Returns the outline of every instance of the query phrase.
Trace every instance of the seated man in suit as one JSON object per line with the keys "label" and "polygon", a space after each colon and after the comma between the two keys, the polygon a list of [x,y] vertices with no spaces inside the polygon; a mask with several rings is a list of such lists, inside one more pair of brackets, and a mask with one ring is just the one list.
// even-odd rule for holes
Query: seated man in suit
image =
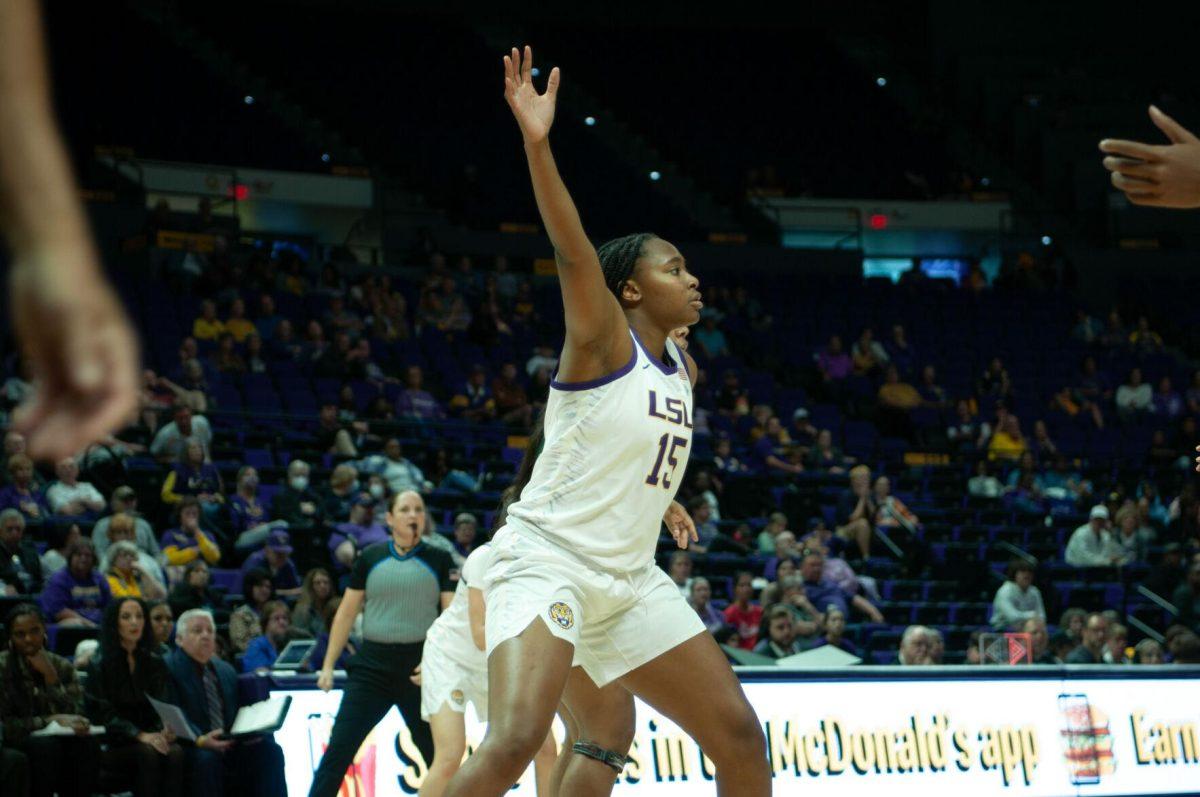
{"label": "seated man in suit", "polygon": [[233,724],[238,708],[236,671],[229,664],[215,657],[215,626],[213,617],[207,610],[195,609],[182,613],[176,627],[177,647],[166,656],[169,677],[169,700],[182,710],[197,737],[196,744],[186,746],[192,793],[196,797],[226,794],[226,783],[230,793],[271,797],[286,797],[283,751],[269,736],[242,738],[235,741],[224,736]]}

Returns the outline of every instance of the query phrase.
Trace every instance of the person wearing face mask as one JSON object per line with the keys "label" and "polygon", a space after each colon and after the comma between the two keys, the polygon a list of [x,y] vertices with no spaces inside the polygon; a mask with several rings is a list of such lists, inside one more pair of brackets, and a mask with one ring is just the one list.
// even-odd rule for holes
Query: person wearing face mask
{"label": "person wearing face mask", "polygon": [[[0,717],[5,745],[24,754],[28,759],[31,793],[35,797],[48,797],[56,792],[62,797],[87,797],[92,793],[99,756],[99,746],[95,737],[89,736],[90,722],[84,714],[84,694],[75,670],[70,661],[45,649],[46,627],[42,615],[33,604],[16,605],[4,621],[10,635],[7,648],[0,653]],[[75,736],[31,736],[52,722],[74,730]],[[1,781],[6,793],[17,785],[6,779]],[[72,762],[73,766],[62,766],[63,761]]]}
{"label": "person wearing face mask", "polygon": [[170,730],[165,728],[147,697],[166,701],[168,674],[164,662],[155,652],[158,647],[157,637],[148,626],[145,604],[137,598],[121,598],[107,606],[102,623],[100,657],[89,666],[86,691],[89,720],[106,728],[106,748],[102,755],[101,767],[133,785],[134,797],[173,797],[182,792],[184,753]]}
{"label": "person wearing face mask", "polygon": [[389,494],[386,483],[382,476],[378,474],[372,474],[367,478],[366,488],[366,492],[375,501],[374,510],[375,516],[381,517],[386,513],[388,504]]}
{"label": "person wearing face mask", "polygon": [[301,581],[297,568],[291,557],[293,550],[288,532],[281,529],[275,529],[269,533],[264,546],[246,559],[242,567],[243,574],[255,568],[264,570],[268,573],[278,595],[285,597],[294,597],[300,595]]}
{"label": "person wearing face mask", "polygon": [[290,531],[312,530],[323,522],[322,502],[320,496],[310,487],[310,467],[304,460],[294,459],[288,463],[286,483],[271,503],[271,513],[273,518],[287,523]]}
{"label": "person wearing face mask", "polygon": [[434,761],[434,747],[429,724],[421,718],[421,694],[418,671],[427,632],[440,612],[450,606],[456,585],[451,581],[452,560],[445,552],[425,545],[420,537],[426,523],[424,502],[418,492],[406,491],[395,496],[386,518],[392,535],[388,541],[368,546],[355,563],[350,581],[335,616],[317,684],[324,691],[332,690],[334,666],[346,646],[356,616],[362,611],[364,642],[355,658],[327,749],[314,776],[310,797],[331,797],[338,792],[347,768],[365,737],[393,705],[397,706],[425,762]]}

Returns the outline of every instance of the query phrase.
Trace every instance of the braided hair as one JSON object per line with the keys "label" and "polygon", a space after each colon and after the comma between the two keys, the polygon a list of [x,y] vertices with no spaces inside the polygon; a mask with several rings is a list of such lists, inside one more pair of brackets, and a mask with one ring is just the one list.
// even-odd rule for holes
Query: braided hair
{"label": "braided hair", "polygon": [[[16,653],[10,636],[8,648],[10,652],[6,676],[3,680],[9,692],[7,696],[9,703],[14,709],[12,713],[16,717],[30,717],[34,715],[33,696],[28,690],[21,688],[22,680],[20,669],[21,656]],[[10,634],[14,624],[23,617],[34,617],[45,630],[47,624],[45,618],[38,607],[30,603],[21,603],[14,607],[5,618],[5,630]]]}
{"label": "braided hair", "polygon": [[652,233],[645,232],[627,235],[607,242],[598,248],[597,253],[608,289],[619,299],[625,282],[632,277],[637,262],[647,241],[659,237]]}

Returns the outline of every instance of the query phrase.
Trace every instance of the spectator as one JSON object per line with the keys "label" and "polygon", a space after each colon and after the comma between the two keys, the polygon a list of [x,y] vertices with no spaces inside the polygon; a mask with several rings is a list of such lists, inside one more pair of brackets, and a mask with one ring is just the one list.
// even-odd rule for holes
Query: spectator
{"label": "spectator", "polygon": [[347,427],[338,417],[338,406],[330,400],[322,403],[319,412],[315,441],[316,448],[323,454],[332,454],[344,457],[355,457],[359,454],[351,429]]}
{"label": "spectator", "polygon": [[792,475],[801,473],[805,470],[802,465],[788,461],[789,453],[789,445],[783,441],[787,434],[777,417],[772,416],[768,419],[765,432],[754,445],[753,454],[761,473],[765,475]]}
{"label": "spectator", "polygon": [[426,479],[420,468],[404,456],[400,440],[396,438],[390,438],[384,445],[384,460],[382,474],[387,484],[388,490],[393,494],[409,491],[427,493],[432,490],[434,484]]}
{"label": "spectator", "polygon": [[270,534],[272,526],[266,507],[259,501],[259,474],[253,466],[243,466],[236,474],[236,492],[229,501],[230,530],[237,540],[237,547],[243,550],[260,544]]}
{"label": "spectator", "polygon": [[895,365],[890,365],[886,368],[884,382],[878,392],[879,413],[878,420],[884,434],[897,437],[911,437],[913,429],[909,414],[914,409],[921,407],[924,402],[919,392],[910,384],[901,380],[900,371]]}
{"label": "spectator", "polygon": [[495,402],[487,386],[486,379],[486,371],[483,366],[477,364],[472,367],[471,372],[461,391],[452,398],[450,405],[451,411],[468,421],[476,423],[491,421],[496,415]]}
{"label": "spectator", "polygon": [[407,368],[405,374],[405,387],[401,391],[397,399],[396,408],[396,414],[398,418],[419,421],[436,421],[444,419],[444,413],[434,397],[423,386],[423,374],[420,367],[414,365]]}
{"label": "spectator", "polygon": [[60,523],[51,525],[47,531],[47,549],[41,558],[43,576],[47,578],[67,566],[67,557],[70,547],[82,538],[78,523]]}
{"label": "spectator", "polygon": [[1141,525],[1138,507],[1131,502],[1127,502],[1116,514],[1115,519],[1117,530],[1114,539],[1117,547],[1121,549],[1123,555],[1122,560],[1127,563],[1142,562],[1148,561],[1149,548],[1154,543],[1154,533],[1152,529]]}
{"label": "spectator", "polygon": [[795,558],[800,553],[794,533],[784,529],[774,536],[775,547],[773,556],[767,560],[764,570],[764,576],[769,580],[775,580],[779,563],[784,560]]}
{"label": "spectator", "polygon": [[343,463],[334,468],[330,476],[330,481],[322,502],[322,513],[327,523],[334,524],[347,521],[350,517],[352,504],[360,497],[358,475],[356,468],[348,463]]}
{"label": "spectator", "polygon": [[1031,663],[1040,664],[1056,665],[1061,663],[1049,648],[1049,638],[1048,631],[1044,617],[1030,616],[1019,626],[1022,632],[1030,635]]}
{"label": "spectator", "polygon": [[201,305],[201,315],[194,320],[192,332],[192,338],[209,341],[215,340],[226,330],[223,324],[217,317],[217,308],[215,302],[208,300],[204,300]]}
{"label": "spectator", "polygon": [[1031,445],[1031,452],[1043,461],[1047,461],[1053,456],[1057,455],[1058,449],[1050,435],[1046,423],[1040,419],[1034,422],[1033,439]]}
{"label": "spectator", "polygon": [[274,336],[268,339],[267,354],[272,361],[299,363],[305,355],[307,343],[296,336],[295,329],[291,321],[287,319],[282,319],[277,326]]}
{"label": "spectator", "polygon": [[1088,615],[1082,632],[1080,644],[1066,657],[1065,664],[1102,664],[1105,644],[1108,634],[1108,621],[1101,613],[1093,613]]}
{"label": "spectator", "polygon": [[753,652],[775,659],[780,659],[801,652],[802,648],[796,638],[792,613],[787,606],[775,605],[767,614],[767,638],[757,643]]}
{"label": "spectator", "polygon": [[285,319],[276,312],[276,304],[271,294],[265,292],[260,299],[260,307],[258,316],[254,323],[255,330],[263,341],[272,341],[279,326]]}
{"label": "spectator", "polygon": [[781,512],[773,512],[768,517],[767,522],[757,538],[757,550],[763,554],[773,554],[777,551],[776,538],[787,529],[788,521],[787,516]]}
{"label": "spectator", "polygon": [[1128,629],[1120,623],[1114,622],[1110,624],[1102,657],[1105,664],[1125,664],[1130,663],[1126,650],[1128,639]]}
{"label": "spectator", "polygon": [[1078,471],[1071,468],[1066,456],[1060,454],[1055,457],[1053,464],[1047,472],[1042,475],[1043,491],[1048,498],[1055,500],[1085,501],[1092,495],[1092,483],[1084,479]]}
{"label": "spectator", "polygon": [[1150,385],[1143,383],[1141,369],[1133,368],[1130,372],[1128,381],[1117,389],[1115,400],[1119,416],[1125,421],[1130,421],[1151,412],[1153,408],[1153,394]]}
{"label": "spectator", "polygon": [[[46,624],[35,606],[27,603],[17,605],[8,614],[5,622],[10,642],[0,653],[0,715],[4,744],[28,756],[34,796],[46,797],[56,793],[61,797],[90,797],[93,793],[100,752],[97,738],[89,734],[90,722],[84,714],[84,694],[75,670],[70,661],[45,649],[47,637]],[[32,736],[52,723],[74,731],[74,735]],[[16,784],[7,779],[2,781],[6,790],[15,789]]]}
{"label": "spectator", "polygon": [[870,622],[879,623],[885,622],[881,612],[861,595],[851,595],[836,584],[824,577],[824,555],[810,551],[805,554],[800,564],[800,575],[803,581],[805,594],[809,602],[818,612],[818,621],[831,607],[835,607],[847,615],[851,606],[865,615]]}
{"label": "spectator", "polygon": [[982,459],[976,462],[976,475],[969,480],[967,488],[968,494],[973,498],[996,499],[1002,496],[1005,490],[998,479],[992,474],[989,461]]}
{"label": "spectator", "polygon": [[157,653],[164,656],[169,653],[174,642],[174,616],[169,603],[165,600],[148,601],[148,611],[151,629],[154,634],[158,646]]}
{"label": "spectator", "polygon": [[105,611],[101,633],[101,656],[89,666],[86,688],[89,721],[106,728],[106,748],[102,755],[102,768],[133,784],[137,795],[177,795],[181,793],[183,780],[183,752],[148,701],[147,696],[160,700],[167,700],[167,672],[164,662],[156,655],[157,639],[147,626],[145,604],[137,598],[122,598],[113,602]]}
{"label": "spectator", "polygon": [[976,393],[981,399],[986,398],[1004,401],[1010,398],[1012,394],[1012,387],[1008,372],[1004,367],[1002,361],[999,357],[994,357],[976,384]]}
{"label": "spectator", "polygon": [[282,488],[276,495],[271,505],[273,518],[286,522],[291,530],[309,531],[322,523],[321,498],[310,486],[310,466],[302,459],[292,459],[288,464],[286,481]]}
{"label": "spectator", "polygon": [[543,343],[535,346],[533,356],[526,362],[526,372],[529,377],[534,377],[538,372],[554,373],[558,365],[558,358],[552,346]]}
{"label": "spectator", "polygon": [[220,548],[200,527],[200,504],[196,498],[189,496],[182,499],[177,508],[178,526],[165,532],[160,541],[162,551],[169,566],[176,567],[185,566],[196,560],[201,558],[211,565],[217,564],[221,556]]}
{"label": "spectator", "polygon": [[337,332],[345,332],[352,336],[357,336],[363,329],[365,325],[361,317],[355,312],[347,307],[343,296],[336,294],[330,297],[329,309],[324,318],[325,323],[328,328]]}
{"label": "spectator", "polygon": [[691,580],[690,592],[688,602],[697,613],[711,635],[718,637],[727,636],[727,628],[722,614],[711,605],[712,589],[708,579],[701,577],[697,577]]}
{"label": "spectator", "polygon": [[849,475],[850,489],[839,498],[836,519],[839,524],[835,530],[839,536],[856,545],[862,559],[869,559],[871,542],[874,531],[874,522],[878,509],[871,487],[871,470],[865,465],[858,465],[851,469]]}
{"label": "spectator", "polygon": [[235,341],[232,335],[225,333],[219,337],[217,349],[212,354],[212,366],[217,373],[228,374],[243,374],[246,370],[246,362],[237,350]]}
{"label": "spectator", "polygon": [[749,472],[749,468],[737,458],[732,455],[732,445],[728,436],[724,434],[719,434],[714,441],[714,450],[713,465],[720,473],[733,476],[744,475]]}
{"label": "spectator", "polygon": [[1032,477],[1034,488],[1040,493],[1043,488],[1042,478],[1037,466],[1037,462],[1032,452],[1027,450],[1019,457],[1018,466],[1010,470],[1007,481],[1007,485],[1010,490],[1016,488],[1026,475]]}
{"label": "spectator", "polygon": [[1174,390],[1169,376],[1163,376],[1159,383],[1158,389],[1153,398],[1152,411],[1159,417],[1173,421],[1177,419],[1183,414],[1184,404],[1182,396]]}
{"label": "spectator", "polygon": [[31,459],[23,454],[15,454],[8,459],[9,484],[0,490],[0,511],[11,508],[20,512],[28,523],[42,524],[52,513],[43,491],[38,488],[33,480],[33,464]]}
{"label": "spectator", "polygon": [[276,529],[270,532],[263,547],[249,556],[242,565],[243,574],[254,569],[265,570],[271,579],[277,595],[290,598],[300,595],[301,580],[295,565],[291,558],[293,550],[288,532],[282,529]]}
{"label": "spectator", "polygon": [[885,351],[891,363],[897,367],[900,373],[906,376],[910,376],[915,373],[917,358],[916,353],[907,338],[905,328],[899,324],[894,324],[891,331],[891,338],[884,346]]}
{"label": "spectator", "polygon": [[859,339],[852,345],[851,354],[855,373],[861,375],[874,375],[884,369],[890,362],[887,352],[879,342],[873,339],[873,331],[869,326],[862,330]]}
{"label": "spectator", "polygon": [[846,541],[827,528],[823,519],[818,516],[809,519],[808,532],[799,542],[799,550],[804,551],[817,551],[825,557],[823,573],[823,578],[832,581],[849,594],[858,594],[865,586],[874,594],[875,587],[874,580],[866,577],[861,579],[843,558],[847,545]]}
{"label": "spectator", "polygon": [[838,385],[842,382],[854,371],[855,363],[851,356],[844,351],[843,344],[840,336],[832,335],[826,348],[817,356],[817,367],[826,388],[836,390]]}
{"label": "spectator", "polygon": [[718,412],[729,418],[744,416],[749,412],[749,397],[747,391],[741,386],[739,377],[736,371],[729,369],[724,372],[722,385],[717,394],[716,401]]}
{"label": "spectator", "polygon": [[1143,353],[1150,353],[1162,349],[1163,341],[1160,335],[1151,329],[1148,318],[1144,316],[1139,316],[1135,330],[1129,335],[1129,343],[1134,350]]}
{"label": "spectator", "polygon": [[1082,639],[1083,630],[1087,619],[1087,612],[1078,608],[1069,608],[1061,615],[1058,627],[1060,632],[1064,633],[1071,642],[1077,645]]}
{"label": "spectator", "polygon": [[809,449],[818,444],[820,430],[812,423],[808,409],[801,407],[794,410],[792,418],[792,424],[788,431],[790,437],[795,445],[803,449]]}
{"label": "spectator", "polygon": [[[292,626],[302,631],[306,631],[317,637],[325,633],[327,624],[325,618],[330,603],[337,597],[333,589],[333,581],[328,571],[319,567],[308,570],[303,580],[300,595],[293,609],[292,616]],[[313,657],[314,662],[320,660]]]}
{"label": "spectator", "polygon": [[1147,638],[1139,642],[1135,648],[1134,663],[1142,665],[1161,665],[1165,663],[1164,654],[1162,646],[1157,640]]}
{"label": "spectator", "polygon": [[123,485],[114,490],[110,503],[112,514],[98,520],[92,530],[92,540],[98,554],[102,557],[111,543],[110,524],[116,515],[124,513],[130,516],[134,525],[134,541],[141,551],[156,560],[161,556],[158,540],[149,522],[138,513],[137,505],[138,499],[135,491],[131,486]]}
{"label": "spectator", "polygon": [[1096,318],[1089,315],[1083,308],[1077,310],[1076,321],[1071,333],[1072,338],[1089,346],[1098,343],[1103,331],[1103,324]]}
{"label": "spectator", "polygon": [[1017,461],[1028,449],[1026,438],[1022,434],[1018,417],[1010,413],[1004,415],[988,446],[988,455],[990,460]]}
{"label": "spectator", "polygon": [[284,602],[276,600],[264,605],[261,617],[264,625],[264,633],[252,640],[248,646],[242,663],[243,671],[248,673],[268,669],[273,665],[279,654],[289,641],[291,628],[290,611]]}
{"label": "spectator", "polygon": [[228,792],[280,797],[287,794],[283,773],[284,766],[282,750],[267,736],[251,738],[250,743],[237,744],[227,736],[238,713],[237,674],[231,666],[216,656],[216,632],[212,615],[200,609],[181,617],[176,636],[178,647],[167,655],[165,663],[169,674],[169,693],[171,702],[180,707],[196,738],[195,743],[185,745],[193,797],[220,797]]}
{"label": "spectator", "polygon": [[860,653],[857,647],[851,642],[845,638],[846,624],[846,615],[838,608],[830,608],[824,615],[822,626],[823,635],[817,640],[814,647],[829,646],[838,648],[857,657]]}
{"label": "spectator", "polygon": [[[455,550],[459,556],[464,561],[476,547],[476,541],[478,530],[478,522],[475,516],[467,511],[456,515],[453,534],[454,538],[453,542]],[[462,562],[457,563],[461,567]]]}
{"label": "spectator", "polygon": [[992,436],[992,430],[989,424],[980,420],[972,409],[971,403],[965,400],[959,400],[956,405],[956,417],[954,423],[946,429],[947,439],[961,450],[984,449]]}
{"label": "spectator", "polygon": [[991,624],[997,630],[1015,629],[1030,619],[1039,619],[1044,623],[1046,614],[1040,590],[1033,582],[1036,572],[1034,565],[1022,559],[1014,559],[1009,562],[1006,574],[1006,580],[998,589],[994,597]]}
{"label": "spectator", "polygon": [[704,357],[710,361],[716,358],[729,356],[729,347],[724,333],[715,326],[717,320],[714,316],[710,315],[701,321],[700,328],[692,332],[692,337],[699,346]]}
{"label": "spectator", "polygon": [[328,541],[328,547],[334,564],[343,569],[351,568],[359,553],[372,544],[386,541],[391,538],[388,529],[373,520],[375,502],[369,495],[361,494],[352,502],[348,522],[337,524]]}
{"label": "spectator", "polygon": [[930,654],[929,652],[930,663],[934,665],[941,665],[944,663],[945,641],[942,632],[936,628],[929,628],[928,631]]}
{"label": "spectator", "polygon": [[502,365],[500,373],[492,382],[492,392],[496,406],[496,412],[499,419],[506,424],[526,429],[532,422],[532,408],[525,390],[518,380],[518,372],[515,364],[507,362]]}
{"label": "spectator", "polygon": [[686,551],[677,550],[673,552],[669,560],[668,575],[676,586],[683,597],[689,597],[693,566],[691,555]]}
{"label": "spectator", "polygon": [[0,511],[0,581],[7,586],[9,595],[23,594],[32,595],[41,592],[44,582],[44,575],[41,562],[34,544],[25,538],[25,518],[18,510],[10,508]]}
{"label": "spectator", "polygon": [[689,502],[687,507],[695,526],[698,539],[689,543],[689,549],[698,554],[732,550],[731,546],[737,545],[721,534],[716,524],[712,519],[712,511],[711,504],[702,496],[696,496]]}
{"label": "spectator", "polygon": [[1172,603],[1179,611],[1178,622],[1194,630],[1200,630],[1200,561],[1194,560],[1188,570],[1186,580],[1177,587],[1172,596]]}
{"label": "spectator", "polygon": [[926,365],[922,370],[920,379],[917,389],[925,405],[932,408],[941,409],[950,406],[946,391],[938,384],[936,368],[932,365]]}
{"label": "spectator", "polygon": [[966,665],[981,665],[983,661],[981,646],[983,632],[979,631],[973,631],[969,635],[964,657]]}
{"label": "spectator", "polygon": [[203,448],[198,441],[192,440],[186,444],[184,455],[167,476],[163,483],[160,496],[163,504],[170,506],[179,504],[185,497],[192,497],[196,499],[206,520],[212,523],[224,502],[223,483],[219,472],[213,463],[205,461]]}
{"label": "spectator", "polygon": [[903,632],[898,652],[898,664],[905,666],[921,666],[933,664],[931,652],[931,629],[920,625],[910,625]]}
{"label": "spectator", "polygon": [[189,610],[198,608],[212,610],[224,605],[219,595],[210,588],[211,576],[209,565],[202,559],[195,559],[186,566],[182,580],[173,587],[168,597],[168,601],[173,614],[178,617]]}
{"label": "spectator", "polygon": [[139,551],[135,544],[129,541],[119,541],[112,545],[106,555],[106,567],[101,568],[108,580],[110,591],[114,598],[131,597],[148,600],[159,600],[165,598],[167,593],[165,587],[151,572],[143,570],[139,562]]}
{"label": "spectator", "polygon": [[1200,370],[1193,372],[1193,377],[1184,397],[1186,402],[1186,407],[1187,413],[1191,416],[1196,416],[1200,415]]}
{"label": "spectator", "polygon": [[104,610],[112,600],[111,592],[106,578],[97,571],[95,553],[90,541],[80,540],[68,551],[68,566],[48,579],[41,597],[41,606],[45,615],[61,625],[93,627],[99,624]]}
{"label": "spectator", "polygon": [[723,613],[724,623],[733,629],[737,636],[737,646],[746,650],[753,650],[758,643],[758,631],[762,622],[763,610],[761,605],[753,602],[754,592],[753,575],[746,571],[739,571],[735,576],[733,600]]}
{"label": "spectator", "polygon": [[155,436],[150,447],[150,452],[161,462],[168,464],[179,462],[186,450],[187,444],[193,441],[199,442],[205,453],[205,460],[209,458],[213,435],[208,420],[202,415],[193,416],[191,409],[185,405],[176,405],[174,420],[161,428]]}
{"label": "spectator", "polygon": [[1089,516],[1089,522],[1077,528],[1070,537],[1063,557],[1067,564],[1077,568],[1094,567],[1111,567],[1123,564],[1126,556],[1109,530],[1109,511],[1102,503],[1092,507]]}
{"label": "spectator", "polygon": [[1169,648],[1173,663],[1178,665],[1191,664],[1200,664],[1200,636],[1193,632],[1185,630],[1177,634],[1171,641]]}
{"label": "spectator", "polygon": [[55,464],[58,481],[51,485],[46,492],[46,499],[53,513],[58,515],[77,516],[93,516],[102,510],[105,505],[103,497],[90,482],[78,482],[79,468],[75,457],[66,457]]}
{"label": "spectator", "polygon": [[840,475],[846,473],[846,466],[854,464],[856,460],[852,457],[845,456],[840,449],[833,445],[832,433],[828,429],[820,431],[816,438],[815,443],[808,453],[807,463],[809,468],[818,471],[823,471],[832,475]]}
{"label": "spectator", "polygon": [[[166,584],[166,577],[161,565],[160,560],[147,553],[135,542],[135,518],[125,513],[120,513],[111,517],[107,535],[111,542],[101,558],[100,568],[102,572],[109,572],[111,565],[110,551],[117,542],[128,542],[134,544],[136,556],[135,563],[136,569],[148,577],[161,584]],[[154,549],[158,551],[158,546],[155,542]]]}
{"label": "spectator", "polygon": [[275,588],[270,573],[258,567],[243,570],[242,592],[245,602],[232,612],[229,619],[229,639],[235,653],[244,654],[252,640],[262,635],[262,613],[267,605],[276,600]]}
{"label": "spectator", "polygon": [[875,519],[875,525],[882,528],[901,528],[913,535],[918,533],[921,525],[920,520],[904,503],[901,499],[891,494],[890,481],[886,476],[880,476],[875,481],[873,491],[874,503],[877,508]]}

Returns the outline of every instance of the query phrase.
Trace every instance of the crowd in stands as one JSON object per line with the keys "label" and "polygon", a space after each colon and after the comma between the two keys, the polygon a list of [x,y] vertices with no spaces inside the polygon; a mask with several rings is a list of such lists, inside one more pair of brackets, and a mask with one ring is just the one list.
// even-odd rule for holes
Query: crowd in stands
{"label": "crowd in stands", "polygon": [[[25,455],[21,434],[6,431],[0,504],[0,592],[11,609],[4,691],[5,744],[25,745],[29,730],[47,722],[104,724],[121,705],[98,709],[84,698],[86,689],[163,691],[184,654],[213,665],[220,679],[267,669],[292,638],[316,638],[321,652],[351,567],[365,546],[388,539],[384,517],[391,495],[415,489],[430,505],[425,539],[461,561],[485,538],[556,368],[556,297],[500,259],[481,273],[470,258],[431,254],[416,275],[370,273],[350,280],[331,265],[316,270],[286,249],[277,259],[249,251],[213,258],[188,285],[200,304],[152,277],[139,287],[162,300],[142,308],[148,363],[137,417],[115,437],[42,470]],[[870,325],[854,331],[849,348],[839,332],[777,367],[758,344],[789,336],[788,320],[747,289],[713,283],[689,347],[701,367],[695,393],[694,448],[680,498],[695,519],[700,541],[684,552],[663,537],[660,561],[716,638],[737,655],[781,659],[828,644],[867,662],[914,665],[982,662],[990,633],[1026,632],[1035,663],[1200,662],[1200,497],[1185,476],[1200,414],[1200,370],[1181,393],[1171,378],[1186,367],[1142,317],[1129,331],[1115,311],[1104,324],[1084,313],[1046,330],[1045,346],[1077,347],[1079,370],[1055,383],[1016,376],[1001,356],[987,356],[977,374],[945,366],[945,351],[896,322],[879,341]],[[146,751],[102,760],[100,768],[176,784],[178,740],[166,738],[151,716],[128,716],[128,735],[158,753],[152,775]],[[27,391],[20,362],[9,361],[5,410]],[[18,641],[24,625],[47,630],[38,652]],[[133,682],[111,659],[121,646],[138,664]],[[125,613],[139,613],[139,639],[126,639]],[[980,301],[946,290],[937,302]],[[176,263],[155,264],[177,286]],[[100,754],[74,738],[80,756]],[[178,307],[196,313],[181,323]]]}

